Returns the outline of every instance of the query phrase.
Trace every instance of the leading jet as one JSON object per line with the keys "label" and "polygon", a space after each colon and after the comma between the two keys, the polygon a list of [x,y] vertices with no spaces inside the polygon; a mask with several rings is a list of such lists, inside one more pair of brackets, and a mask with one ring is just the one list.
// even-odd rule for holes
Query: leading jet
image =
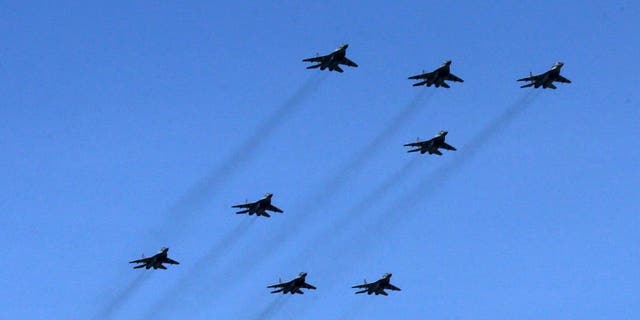
{"label": "leading jet", "polygon": [[139,259],[137,260],[131,261],[128,263],[136,263],[141,264],[134,267],[134,269],[142,268],[151,269],[149,268],[158,269],[168,269],[162,263],[174,264],[176,265],[180,263],[167,257],[169,248],[163,247],[160,252],[151,257]]}
{"label": "leading jet", "polygon": [[525,78],[518,79],[517,81],[527,81],[531,82],[520,87],[522,88],[531,87],[537,88],[541,87],[544,89],[549,88],[554,89],[558,88],[552,83],[555,81],[563,83],[571,83],[570,80],[560,75],[560,71],[564,64],[563,62],[556,62],[551,69],[541,74],[535,75],[530,74],[530,76]]}
{"label": "leading jet", "polygon": [[433,85],[437,88],[439,87],[450,88],[450,86],[444,81],[464,82],[464,80],[454,75],[450,71],[450,66],[452,62],[450,60],[446,60],[440,67],[435,70],[431,72],[424,72],[421,74],[409,77],[408,79],[415,80],[424,80],[417,83],[413,84],[413,86],[418,86],[425,85],[429,87]]}
{"label": "leading jet", "polygon": [[391,273],[386,273],[378,280],[372,283],[367,283],[365,279],[364,284],[360,285],[353,286],[352,288],[363,289],[363,290],[355,292],[355,294],[365,293],[365,292],[369,295],[373,294],[378,295],[383,295],[387,296],[389,294],[384,291],[386,289],[396,291],[401,291],[401,289],[391,284],[390,283],[390,279],[392,275]]}
{"label": "leading jet", "polygon": [[236,214],[247,214],[251,215],[256,214],[257,216],[261,216],[270,217],[270,214],[266,212],[267,210],[279,213],[283,212],[282,210],[272,205],[271,201],[273,194],[267,193],[263,198],[255,202],[243,204],[235,205],[231,208],[241,208],[246,209],[236,212]]}
{"label": "leading jet", "polygon": [[321,71],[327,69],[330,71],[337,71],[341,73],[343,72],[343,69],[339,67],[340,64],[352,67],[359,67],[356,63],[346,58],[346,49],[348,48],[348,44],[344,44],[331,53],[327,55],[304,59],[303,62],[316,62],[317,64],[307,67],[307,69],[320,68]]}
{"label": "leading jet", "polygon": [[284,294],[290,293],[291,294],[303,294],[305,293],[301,290],[302,288],[315,290],[316,287],[307,283],[306,284],[306,280],[307,272],[301,272],[296,278],[290,281],[282,283],[271,285],[266,288],[278,288],[270,293],[278,293],[282,292]]}
{"label": "leading jet", "polygon": [[419,152],[423,154],[427,152],[430,154],[435,154],[440,156],[443,154],[437,149],[441,148],[452,151],[457,149],[450,145],[445,142],[445,138],[448,133],[447,131],[441,130],[437,135],[430,139],[425,141],[419,141],[412,143],[408,143],[403,146],[412,147],[418,147],[407,152]]}

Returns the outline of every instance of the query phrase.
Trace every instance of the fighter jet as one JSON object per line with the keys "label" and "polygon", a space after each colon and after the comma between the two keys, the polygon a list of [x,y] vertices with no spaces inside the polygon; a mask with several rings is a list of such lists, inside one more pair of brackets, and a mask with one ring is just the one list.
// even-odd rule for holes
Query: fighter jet
{"label": "fighter jet", "polygon": [[302,271],[298,276],[298,277],[290,281],[284,283],[280,282],[280,283],[268,286],[267,288],[279,288],[276,290],[270,292],[273,293],[277,293],[281,292],[284,294],[288,293],[293,294],[297,293],[300,294],[305,294],[301,289],[303,288],[316,290],[316,287],[305,282],[305,277],[306,279],[307,273]]}
{"label": "fighter jet", "polygon": [[378,280],[372,283],[367,283],[365,279],[364,284],[360,285],[353,286],[352,288],[361,289],[365,289],[360,291],[355,292],[355,294],[365,293],[365,292],[369,295],[373,294],[378,295],[383,295],[387,296],[388,294],[384,291],[385,289],[397,291],[400,291],[401,289],[391,284],[390,283],[390,279],[392,275],[391,273],[386,273]]}
{"label": "fighter jet", "polygon": [[419,141],[412,143],[408,143],[403,146],[412,147],[418,147],[407,152],[419,152],[423,154],[427,152],[430,154],[436,154],[440,156],[442,153],[437,149],[442,148],[448,150],[454,151],[457,149],[450,145],[445,142],[445,138],[448,132],[443,130],[431,139],[424,141]]}
{"label": "fighter jet", "polygon": [[131,261],[128,263],[136,263],[141,264],[134,267],[134,269],[141,268],[151,269],[149,268],[157,269],[168,269],[162,263],[174,264],[178,264],[180,263],[167,257],[169,248],[163,247],[160,252],[151,257],[139,259],[137,260]]}
{"label": "fighter jet", "polygon": [[248,215],[257,214],[255,215],[260,216],[271,217],[266,211],[271,211],[279,213],[283,212],[282,210],[272,205],[271,201],[273,194],[267,193],[263,198],[255,202],[243,204],[235,205],[231,208],[241,208],[246,209],[236,212],[236,214],[250,214]]}
{"label": "fighter jet", "polygon": [[317,62],[317,64],[307,67],[307,69],[320,68],[320,70],[329,69],[329,71],[337,71],[341,73],[343,72],[343,69],[339,67],[340,64],[345,65],[352,67],[359,67],[356,63],[346,58],[346,50],[349,46],[346,44],[344,44],[331,53],[327,55],[304,59],[303,62]]}
{"label": "fighter jet", "polygon": [[440,67],[435,70],[431,72],[424,72],[421,74],[409,77],[408,79],[415,80],[420,79],[420,80],[424,79],[425,80],[413,84],[413,86],[418,86],[425,85],[429,87],[433,85],[437,88],[439,87],[450,88],[450,86],[444,81],[464,82],[462,79],[450,73],[450,66],[452,62],[450,60],[446,60]]}
{"label": "fighter jet", "polygon": [[531,87],[538,88],[542,86],[543,89],[549,88],[554,89],[558,88],[552,83],[555,81],[563,83],[572,83],[569,79],[560,76],[560,71],[564,64],[563,62],[556,62],[551,69],[546,72],[534,76],[530,72],[530,76],[525,78],[519,79],[516,81],[527,81],[531,82],[525,85],[521,86],[521,88]]}

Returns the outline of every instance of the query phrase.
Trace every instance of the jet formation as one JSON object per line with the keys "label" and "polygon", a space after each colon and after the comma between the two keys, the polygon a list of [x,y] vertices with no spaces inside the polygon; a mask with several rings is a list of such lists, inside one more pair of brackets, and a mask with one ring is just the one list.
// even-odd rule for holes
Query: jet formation
{"label": "jet formation", "polygon": [[448,133],[447,131],[441,130],[437,135],[432,138],[421,142],[418,138],[418,142],[408,143],[403,146],[412,147],[417,147],[406,152],[418,152],[418,151],[422,154],[427,153],[431,154],[435,154],[441,156],[442,154],[439,150],[440,148],[452,151],[454,151],[457,149],[450,145],[445,142],[445,138]]}
{"label": "jet formation", "polygon": [[451,87],[444,81],[464,82],[464,80],[454,75],[450,71],[450,66],[452,62],[450,60],[446,60],[440,67],[435,70],[431,72],[424,72],[421,74],[409,77],[408,79],[413,80],[424,80],[413,84],[413,86],[418,86],[425,85],[430,88],[434,84],[436,88],[440,87],[449,88]]}
{"label": "jet formation", "polygon": [[330,71],[337,71],[341,73],[344,71],[339,65],[345,65],[351,67],[359,67],[356,63],[346,58],[346,49],[348,48],[348,44],[344,44],[331,53],[326,55],[309,58],[302,60],[304,62],[315,62],[318,64],[306,67],[309,69],[320,68],[321,71],[327,69]]}
{"label": "jet formation", "polygon": [[[421,86],[450,88],[450,85],[445,81],[464,82],[464,80],[451,73],[450,68],[452,62],[448,59],[439,67],[433,71],[411,76],[407,79],[414,80],[420,80],[412,86]],[[301,61],[316,63],[306,68],[343,72],[341,65],[352,67],[359,67],[356,63],[346,57],[347,44],[344,44],[329,54],[305,59]],[[558,89],[552,82],[571,83],[571,81],[559,74],[564,64],[558,61],[546,72],[536,75],[530,73],[529,77],[519,79],[516,81],[528,81],[520,88],[535,87]],[[431,139],[404,144],[405,147],[412,147],[407,152],[415,152],[443,155],[439,149],[444,149],[456,152],[456,148],[444,142],[448,131],[442,130]],[[262,199],[249,203],[235,205],[231,207],[243,209],[235,213],[270,217],[269,211],[283,214],[283,211],[271,204],[273,194],[267,193]],[[392,273],[386,273],[377,281],[368,284],[365,279],[363,284],[352,286],[353,289],[360,289],[354,294],[383,295],[387,297],[388,293],[384,290],[401,291],[401,289],[390,283]],[[303,289],[315,290],[316,287],[306,282],[307,272],[301,272],[297,277],[287,282],[280,282],[266,287],[274,290],[270,293],[297,294],[304,294]],[[178,261],[168,258],[169,248],[163,247],[158,253],[150,257],[131,261],[128,263],[135,263],[134,269],[144,268],[149,269],[168,269],[162,264],[179,264]]]}
{"label": "jet formation", "polygon": [[271,201],[273,194],[267,193],[263,198],[255,202],[236,205],[232,206],[232,208],[239,208],[246,209],[236,212],[236,214],[247,214],[251,215],[255,214],[258,216],[270,217],[270,214],[265,211],[270,211],[279,213],[283,213],[283,211],[271,204]]}
{"label": "jet formation", "polygon": [[541,87],[544,89],[549,88],[554,89],[558,88],[552,83],[555,81],[563,83],[571,83],[570,80],[560,75],[560,71],[564,64],[563,62],[556,62],[551,69],[541,74],[535,75],[530,74],[530,76],[525,78],[518,79],[517,81],[528,81],[529,83],[522,86],[520,88],[532,87],[537,88]]}
{"label": "jet formation", "polygon": [[282,292],[284,294],[290,293],[291,294],[305,294],[301,289],[308,289],[315,290],[316,287],[307,283],[306,284],[306,280],[307,272],[301,272],[296,278],[290,281],[284,283],[280,282],[276,284],[268,286],[267,288],[277,288],[270,293],[278,293]]}
{"label": "jet formation", "polygon": [[165,263],[177,265],[180,262],[168,258],[168,254],[169,248],[163,247],[159,252],[151,257],[145,258],[144,257],[140,259],[131,261],[128,263],[135,263],[139,264],[134,267],[134,269],[143,268],[148,269],[152,268],[155,269],[168,269],[162,264]]}
{"label": "jet formation", "polygon": [[384,291],[386,289],[396,291],[401,291],[401,289],[391,284],[390,283],[390,279],[392,275],[391,273],[385,273],[380,279],[376,281],[371,283],[367,283],[365,279],[364,284],[360,285],[356,285],[351,288],[358,289],[364,289],[359,291],[355,292],[355,294],[367,293],[369,295],[373,294],[378,295],[383,295],[387,296],[389,294]]}

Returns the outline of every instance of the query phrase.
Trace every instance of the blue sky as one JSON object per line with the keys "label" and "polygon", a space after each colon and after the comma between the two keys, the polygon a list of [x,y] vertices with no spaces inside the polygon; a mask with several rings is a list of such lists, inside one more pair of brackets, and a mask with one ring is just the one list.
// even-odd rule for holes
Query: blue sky
{"label": "blue sky", "polygon": [[[637,37],[640,6],[633,1],[583,2],[496,1],[447,3],[419,1],[374,2],[225,2],[52,3],[8,1],[1,5],[0,94],[0,213],[3,219],[0,305],[3,318],[108,319],[172,318],[201,319],[369,319],[373,318],[430,319],[636,319],[640,316],[638,231],[640,97],[638,93],[640,44]],[[348,56],[360,65],[341,74],[307,70],[301,59],[330,52],[342,43],[349,43]],[[452,72],[466,80],[447,89],[412,88],[408,76],[436,68],[446,59],[453,60]],[[554,90],[521,90],[515,79],[547,70],[556,60],[565,62],[562,74],[574,82]],[[459,149],[441,157],[410,154],[401,145],[417,138],[428,138],[443,129],[449,130],[448,142]],[[260,198],[266,192],[274,193],[273,203],[286,212],[266,219],[235,215],[231,205]],[[319,288],[302,296],[271,296],[265,286],[294,277],[301,271],[309,272],[308,281]],[[171,247],[170,256],[182,263],[165,271],[132,270],[128,261],[157,252],[161,246]],[[351,285],[375,280],[386,272],[393,272],[392,282],[404,290],[385,297],[354,295]]]}

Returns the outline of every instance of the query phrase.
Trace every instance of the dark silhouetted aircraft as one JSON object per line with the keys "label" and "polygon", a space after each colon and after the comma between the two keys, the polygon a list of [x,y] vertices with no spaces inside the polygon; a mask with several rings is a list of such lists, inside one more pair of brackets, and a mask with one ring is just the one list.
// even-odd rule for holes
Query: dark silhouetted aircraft
{"label": "dark silhouetted aircraft", "polygon": [[277,293],[281,292],[284,294],[288,293],[293,294],[297,293],[299,294],[303,294],[305,293],[301,290],[302,288],[315,290],[317,288],[305,282],[307,274],[306,272],[301,272],[298,277],[290,281],[282,283],[271,285],[266,288],[279,288],[276,290],[270,292],[273,293]]}
{"label": "dark silhouetted aircraft", "polygon": [[442,148],[448,150],[454,151],[457,149],[450,145],[445,142],[445,137],[449,132],[442,130],[435,136],[431,139],[424,141],[419,141],[412,143],[405,144],[404,146],[413,147],[418,147],[407,152],[418,152],[418,151],[422,154],[426,153],[433,154],[442,155],[442,153],[437,149]]}
{"label": "dark silhouetted aircraft", "polygon": [[570,80],[560,75],[561,68],[563,67],[564,63],[560,62],[556,62],[551,69],[541,74],[535,75],[530,74],[530,76],[525,78],[519,79],[516,81],[527,81],[531,82],[525,85],[521,86],[521,88],[532,87],[537,88],[541,87],[544,89],[549,88],[554,89],[558,88],[552,83],[555,81],[563,83],[571,83]]}
{"label": "dark silhouetted aircraft", "polygon": [[378,280],[372,283],[367,283],[365,279],[364,284],[360,285],[353,286],[352,288],[361,289],[365,289],[360,291],[355,292],[356,294],[365,293],[365,292],[369,295],[373,294],[378,295],[383,295],[387,296],[388,294],[384,291],[385,289],[397,291],[400,291],[401,289],[391,284],[390,283],[390,279],[392,275],[391,273],[386,273]]}
{"label": "dark silhouetted aircraft", "polygon": [[346,58],[346,50],[349,46],[345,43],[333,52],[327,55],[304,59],[303,62],[317,62],[317,64],[307,67],[307,69],[320,68],[320,70],[329,69],[329,71],[337,71],[341,73],[344,71],[340,68],[339,64],[346,65],[352,67],[359,67],[356,63]]}
{"label": "dark silhouetted aircraft", "polygon": [[168,269],[162,263],[174,264],[178,264],[180,263],[167,257],[169,248],[163,247],[160,252],[151,257],[139,259],[137,260],[131,261],[128,263],[139,263],[140,265],[135,266],[134,269],[141,268],[151,269],[149,268],[157,269]]}
{"label": "dark silhouetted aircraft", "polygon": [[451,61],[447,60],[436,70],[409,77],[408,79],[415,80],[424,80],[417,83],[413,84],[413,86],[418,86],[425,85],[428,87],[435,85],[436,89],[438,87],[450,88],[450,86],[444,81],[464,82],[462,79],[450,73],[450,69]]}
{"label": "dark silhouetted aircraft", "polygon": [[279,213],[283,212],[282,210],[272,205],[271,201],[273,194],[267,193],[263,198],[255,202],[237,205],[232,206],[232,208],[241,208],[246,209],[236,212],[236,214],[250,214],[248,215],[257,214],[255,215],[260,216],[271,217],[266,211],[271,211]]}

